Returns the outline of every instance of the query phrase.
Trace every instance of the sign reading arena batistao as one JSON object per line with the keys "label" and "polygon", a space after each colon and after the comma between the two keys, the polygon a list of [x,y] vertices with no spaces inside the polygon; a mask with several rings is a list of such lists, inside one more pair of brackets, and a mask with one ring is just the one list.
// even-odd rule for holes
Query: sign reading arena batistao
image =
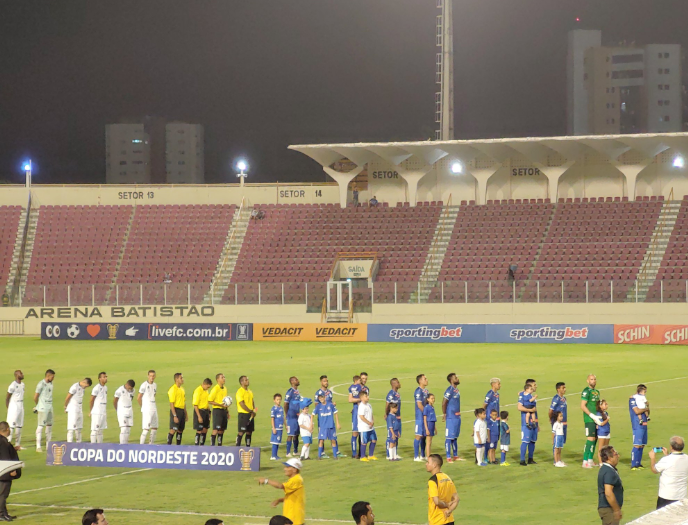
{"label": "sign reading arena batistao", "polygon": [[260,471],[260,447],[208,447],[186,446],[144,445],[133,444],[125,445],[106,443],[99,444],[83,443],[52,442],[48,443],[46,465],[51,466],[114,467],[185,470]]}

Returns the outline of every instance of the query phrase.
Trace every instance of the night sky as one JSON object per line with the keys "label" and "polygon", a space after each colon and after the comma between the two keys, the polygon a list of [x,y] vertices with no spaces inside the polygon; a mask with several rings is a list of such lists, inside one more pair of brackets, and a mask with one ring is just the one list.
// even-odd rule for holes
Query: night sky
{"label": "night sky", "polygon": [[[319,165],[299,153],[287,151],[288,144],[357,141],[423,140],[434,136],[435,17],[439,13],[435,0],[89,0],[1,0],[0,5],[0,179],[22,183],[21,160],[30,156],[36,164],[34,183],[105,182],[105,124],[122,118],[149,115],[201,123],[205,128],[206,182],[235,181],[230,175],[232,161],[244,153],[251,162],[250,182],[326,180]],[[688,0],[455,0],[456,138],[553,135],[565,134],[565,76],[567,31],[573,28],[601,29],[607,46],[625,40],[638,43],[679,43],[688,50]]]}

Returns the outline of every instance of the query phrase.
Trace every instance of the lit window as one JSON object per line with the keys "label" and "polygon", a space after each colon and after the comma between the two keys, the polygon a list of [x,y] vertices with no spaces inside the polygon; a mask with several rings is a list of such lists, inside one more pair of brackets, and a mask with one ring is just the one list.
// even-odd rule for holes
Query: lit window
{"label": "lit window", "polygon": [[140,139],[134,139],[133,138],[132,143],[142,143],[142,140]]}

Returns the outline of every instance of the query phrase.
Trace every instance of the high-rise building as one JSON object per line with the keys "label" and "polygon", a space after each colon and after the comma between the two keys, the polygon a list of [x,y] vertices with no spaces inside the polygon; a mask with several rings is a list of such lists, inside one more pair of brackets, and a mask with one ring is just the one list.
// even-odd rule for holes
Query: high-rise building
{"label": "high-rise building", "polygon": [[191,124],[180,122],[173,122],[166,125],[166,179],[168,184],[201,184],[205,183],[204,174],[204,133],[203,126],[196,124]]}
{"label": "high-rise building", "polygon": [[147,184],[151,183],[151,138],[143,122],[138,123],[122,123],[106,125],[106,183],[111,184]]}
{"label": "high-rise building", "polygon": [[568,103],[568,135],[680,132],[682,128],[681,46],[672,44],[654,44],[641,47],[626,46],[608,47],[601,46],[601,31],[576,30],[569,33],[569,45],[567,65]]}

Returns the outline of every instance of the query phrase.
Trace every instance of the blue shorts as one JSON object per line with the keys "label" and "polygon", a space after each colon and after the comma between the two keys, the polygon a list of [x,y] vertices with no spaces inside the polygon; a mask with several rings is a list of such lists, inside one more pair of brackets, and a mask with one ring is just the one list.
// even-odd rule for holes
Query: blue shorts
{"label": "blue shorts", "polygon": [[647,430],[647,426],[643,426],[638,429],[633,430],[633,446],[643,446],[647,444],[647,438],[648,434]]}
{"label": "blue shorts", "polygon": [[600,438],[605,439],[609,439],[610,437],[610,430],[609,426],[605,426],[605,427],[598,429],[597,435],[598,439]]}
{"label": "blue shorts", "polygon": [[555,435],[554,438],[554,448],[563,448],[565,441],[565,436],[563,435]]}
{"label": "blue shorts", "polygon": [[321,440],[337,440],[336,431],[334,428],[319,428],[318,439]]}
{"label": "blue shorts", "polygon": [[415,424],[415,436],[425,436],[425,430],[424,423],[422,419],[420,420],[416,419]]}
{"label": "blue shorts", "polygon": [[396,447],[398,443],[398,439],[393,440],[389,438],[386,440],[387,448]]}
{"label": "blue shorts", "polygon": [[375,430],[371,430],[371,431],[362,432],[361,434],[362,438],[362,444],[366,444],[369,442],[373,441],[377,441],[377,436]]}
{"label": "blue shorts", "polygon": [[354,432],[358,432],[358,425],[359,421],[358,414],[357,405],[355,405],[353,410],[352,413],[352,431]]}
{"label": "blue shorts", "polygon": [[428,421],[427,424],[428,429],[429,433],[428,435],[430,436],[434,436],[435,434],[436,426],[436,422],[434,421]]}
{"label": "blue shorts", "polygon": [[287,435],[290,436],[297,436],[300,432],[300,428],[298,422],[298,418],[294,418],[288,417],[286,421]]}
{"label": "blue shorts", "polygon": [[276,433],[272,433],[271,436],[270,443],[273,444],[277,445],[281,444],[282,440],[283,429],[282,431],[281,429],[276,431]]}
{"label": "blue shorts", "polygon": [[536,442],[537,442],[539,431],[539,425],[536,425],[536,428],[532,430],[531,431],[531,442],[535,443]]}
{"label": "blue shorts", "polygon": [[524,443],[529,443],[533,441],[534,441],[533,436],[533,434],[537,434],[535,429],[528,428],[526,425],[522,425],[521,428],[521,441]]}
{"label": "blue shorts", "polygon": [[305,444],[312,444],[312,436],[302,436],[302,443]]}
{"label": "blue shorts", "polygon": [[458,439],[460,435],[461,423],[461,417],[457,418],[447,419],[446,422],[445,438],[451,440]]}
{"label": "blue shorts", "polygon": [[498,441],[496,440],[494,441],[490,441],[488,445],[488,448],[491,449],[495,449],[499,448],[497,446]]}
{"label": "blue shorts", "polygon": [[400,418],[399,413],[397,413],[397,419],[399,420],[400,426],[400,427],[397,432],[398,436],[401,436],[402,431],[401,428],[401,416]]}
{"label": "blue shorts", "polygon": [[480,444],[476,443],[474,443],[474,446],[476,449],[483,448],[487,445],[484,443]]}

